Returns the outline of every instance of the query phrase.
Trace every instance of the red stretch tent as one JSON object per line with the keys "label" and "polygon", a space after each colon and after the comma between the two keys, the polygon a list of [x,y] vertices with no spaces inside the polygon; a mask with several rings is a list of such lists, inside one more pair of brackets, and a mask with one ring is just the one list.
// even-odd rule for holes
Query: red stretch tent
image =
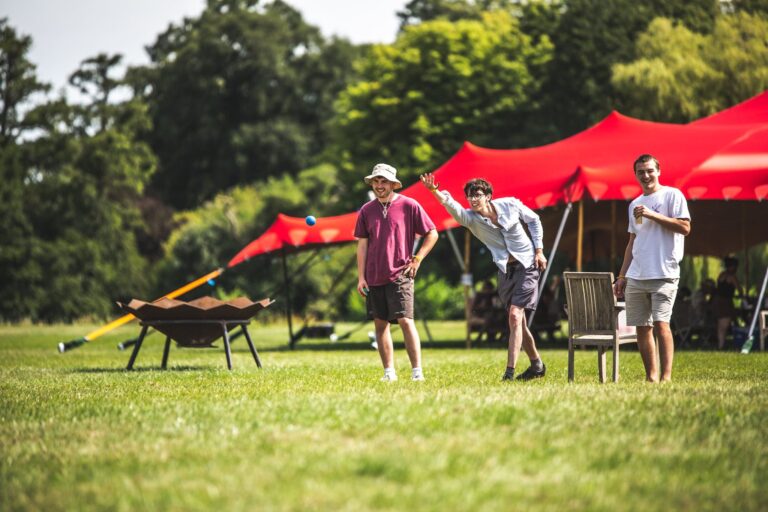
{"label": "red stretch tent", "polygon": [[[630,200],[641,193],[632,172],[632,163],[639,154],[652,153],[662,162],[662,182],[680,187],[690,199],[761,200],[768,195],[768,93],[764,93],[729,109],[686,125],[650,122],[631,118],[614,111],[591,128],[563,140],[543,146],[525,149],[498,150],[479,147],[467,142],[452,158],[434,172],[440,185],[466,206],[463,191],[463,184],[473,177],[484,177],[493,183],[495,196],[515,196],[531,208],[538,209],[564,202],[579,201],[585,194],[595,200]],[[230,267],[255,256],[287,247],[354,241],[352,234],[357,214],[353,212],[345,215],[319,218],[315,227],[308,227],[302,219],[280,215],[265,233],[242,250],[228,263]],[[421,203],[440,231],[457,226],[455,222],[419,182],[401,191]]]}

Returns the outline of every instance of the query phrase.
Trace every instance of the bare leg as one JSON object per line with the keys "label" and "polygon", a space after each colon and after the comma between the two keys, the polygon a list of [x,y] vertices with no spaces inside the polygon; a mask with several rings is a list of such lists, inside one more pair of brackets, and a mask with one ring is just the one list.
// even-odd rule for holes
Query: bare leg
{"label": "bare leg", "polygon": [[388,321],[380,319],[374,319],[374,321],[378,351],[384,368],[394,368],[393,355],[393,344]]}
{"label": "bare leg", "polygon": [[674,342],[670,326],[668,322],[655,322],[655,328],[659,343],[659,355],[661,367],[661,381],[671,381],[674,352]]}
{"label": "bare leg", "polygon": [[658,382],[658,371],[656,359],[656,349],[653,336],[653,326],[636,326],[637,333],[638,345],[646,372],[646,380],[649,382]]}
{"label": "bare leg", "polygon": [[540,355],[537,350],[533,336],[527,325],[527,319],[523,314],[522,348],[526,353],[531,361],[535,360],[540,359]]}
{"label": "bare leg", "polygon": [[413,319],[407,318],[399,318],[398,321],[403,333],[405,345],[412,368],[421,367],[421,355],[420,338]]}
{"label": "bare leg", "polygon": [[510,332],[508,344],[508,359],[507,366],[510,367],[515,368],[523,341],[524,321],[525,323],[524,311],[522,308],[515,306],[510,306],[508,320],[509,322]]}
{"label": "bare leg", "polygon": [[717,327],[718,349],[720,350],[724,349],[726,340],[727,331],[731,321],[730,317],[717,318]]}

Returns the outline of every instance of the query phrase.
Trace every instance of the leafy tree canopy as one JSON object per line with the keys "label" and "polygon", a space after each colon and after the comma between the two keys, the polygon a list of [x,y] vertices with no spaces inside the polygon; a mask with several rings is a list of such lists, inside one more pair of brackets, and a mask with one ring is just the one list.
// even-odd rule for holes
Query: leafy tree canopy
{"label": "leafy tree canopy", "polygon": [[192,207],[233,185],[301,169],[326,146],[324,124],[331,116],[333,99],[346,82],[356,50],[350,43],[340,40],[325,41],[316,28],[305,23],[299,12],[279,0],[270,3],[242,0],[210,0],[202,15],[169,27],[148,50],[153,66],[132,72],[135,89],[146,95],[154,125],[151,142],[159,158],[160,170],[152,185],[165,201],[177,207]]}
{"label": "leafy tree canopy", "polygon": [[666,18],[655,19],[638,39],[637,46],[638,59],[628,64],[614,65],[612,82],[624,101],[626,113],[633,116],[671,122],[686,122],[711,114],[768,89],[768,19],[743,12],[719,17],[711,34],[699,34]]}
{"label": "leafy tree canopy", "polygon": [[514,143],[508,135],[515,130],[516,114],[540,85],[537,73],[551,57],[553,47],[545,36],[536,44],[520,30],[518,20],[502,10],[483,14],[482,21],[464,20],[455,22],[437,20],[406,28],[393,45],[376,45],[359,64],[361,80],[349,86],[341,95],[337,104],[336,143],[346,169],[356,173],[350,182],[359,183],[360,168],[368,168],[377,161],[388,161],[404,171],[404,180],[414,179],[415,172],[441,164],[467,140],[484,146],[508,147]]}

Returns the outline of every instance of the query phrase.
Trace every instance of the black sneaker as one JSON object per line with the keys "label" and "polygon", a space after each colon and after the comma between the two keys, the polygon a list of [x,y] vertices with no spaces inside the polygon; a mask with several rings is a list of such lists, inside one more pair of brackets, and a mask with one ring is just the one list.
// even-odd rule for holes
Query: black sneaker
{"label": "black sneaker", "polygon": [[546,373],[546,365],[542,363],[542,369],[539,371],[535,370],[532,366],[530,367],[524,372],[517,377],[517,380],[525,380],[525,381],[544,377]]}
{"label": "black sneaker", "polygon": [[512,381],[515,379],[514,374],[515,373],[509,373],[505,372],[503,375],[501,380],[504,381]]}

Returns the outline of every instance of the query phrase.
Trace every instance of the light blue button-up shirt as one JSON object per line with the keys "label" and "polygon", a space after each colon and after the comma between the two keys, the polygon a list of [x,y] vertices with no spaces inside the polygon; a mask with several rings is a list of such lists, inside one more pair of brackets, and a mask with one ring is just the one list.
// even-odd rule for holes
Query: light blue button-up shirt
{"label": "light blue button-up shirt", "polygon": [[[449,192],[441,191],[443,198],[441,202],[452,217],[459,223],[470,230],[479,240],[485,244],[491,253],[494,262],[501,272],[506,272],[506,268],[510,254],[527,268],[534,264],[535,249],[543,248],[543,229],[538,215],[516,198],[510,197],[491,200],[498,216],[497,222],[501,227],[497,226],[489,219],[469,209],[466,209],[451,196]],[[526,234],[521,222],[525,223],[528,227],[531,237]]]}

